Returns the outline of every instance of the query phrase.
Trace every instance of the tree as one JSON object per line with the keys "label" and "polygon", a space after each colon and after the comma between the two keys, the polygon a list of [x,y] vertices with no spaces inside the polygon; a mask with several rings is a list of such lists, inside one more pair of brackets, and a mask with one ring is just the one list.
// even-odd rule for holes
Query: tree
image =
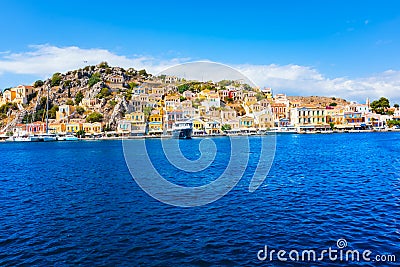
{"label": "tree", "polygon": [[266,98],[264,95],[265,94],[263,94],[259,92],[259,93],[256,94],[257,101],[260,101]]}
{"label": "tree", "polygon": [[91,87],[100,81],[101,81],[100,74],[101,73],[96,73],[98,72],[94,73],[89,79],[88,82],[88,86]]}
{"label": "tree", "polygon": [[40,87],[44,85],[44,82],[42,80],[39,80],[35,81],[33,85],[35,88]]}
{"label": "tree", "polygon": [[97,112],[92,112],[94,113],[89,114],[87,118],[86,117],[86,121],[90,123],[97,122],[101,122],[103,120],[103,116],[102,114]]}
{"label": "tree", "polygon": [[224,131],[231,130],[231,125],[227,124],[223,124],[225,125],[222,125],[221,130]]}
{"label": "tree", "polygon": [[177,88],[179,93],[181,94],[186,91],[189,90],[190,90],[190,85],[188,84],[181,84],[183,85],[179,85]]}
{"label": "tree", "polygon": [[117,103],[116,101],[112,99],[113,100],[111,100],[108,102],[111,107],[115,107]]}
{"label": "tree", "polygon": [[329,123],[331,130],[334,130],[335,126],[336,125],[332,122]]}
{"label": "tree", "polygon": [[52,106],[49,110],[48,115],[49,113],[49,118],[51,119],[55,119],[56,117],[56,113],[59,109],[60,108],[56,105]]}
{"label": "tree", "polygon": [[75,104],[78,105],[79,105],[82,100],[84,97],[81,91],[80,91],[76,94],[75,99]]}
{"label": "tree", "polygon": [[128,84],[130,89],[133,90],[131,89],[138,87],[136,86],[140,85],[134,82],[129,82]]}
{"label": "tree", "polygon": [[72,99],[68,99],[66,102],[66,105],[72,105],[70,106],[74,105],[74,101]]}
{"label": "tree", "polygon": [[54,86],[59,86],[61,82],[62,78],[61,73],[54,73],[51,79],[51,84],[52,88]]}
{"label": "tree", "polygon": [[111,93],[109,89],[105,87],[103,88],[102,88],[100,92],[96,97],[101,99],[106,97],[110,95],[111,95]]}
{"label": "tree", "polygon": [[394,104],[393,106],[394,108],[399,109],[399,104]]}
{"label": "tree", "polygon": [[390,128],[394,126],[400,126],[400,121],[392,120],[388,120],[386,123],[388,126]]}
{"label": "tree", "polygon": [[76,111],[79,115],[83,115],[85,111],[85,109],[83,107],[79,106],[76,107]]}
{"label": "tree", "polygon": [[104,69],[109,68],[109,66],[107,62],[105,61],[101,62],[98,66],[100,68]]}
{"label": "tree", "polygon": [[152,109],[151,107],[147,106],[143,108],[143,113],[144,113],[146,118],[148,118],[150,116]]}
{"label": "tree", "polygon": [[71,80],[67,80],[63,82],[64,86],[69,87],[71,86]]}
{"label": "tree", "polygon": [[139,70],[139,75],[141,76],[148,77],[148,75],[145,69],[141,69],[143,70]]}
{"label": "tree", "polygon": [[378,114],[384,114],[386,109],[390,107],[390,104],[388,99],[384,97],[382,97],[378,100],[376,100],[371,103],[371,107],[374,112]]}
{"label": "tree", "polygon": [[77,130],[76,134],[78,138],[84,138],[85,136],[85,131],[82,129],[78,131]]}
{"label": "tree", "polygon": [[333,102],[328,105],[330,106],[337,106],[337,103],[335,102]]}

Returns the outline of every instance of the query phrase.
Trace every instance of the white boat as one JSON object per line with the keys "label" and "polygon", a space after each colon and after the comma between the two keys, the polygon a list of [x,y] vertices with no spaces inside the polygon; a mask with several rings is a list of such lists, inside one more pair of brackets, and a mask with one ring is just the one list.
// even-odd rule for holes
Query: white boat
{"label": "white boat", "polygon": [[39,137],[41,140],[42,141],[46,142],[57,141],[57,138],[55,134],[47,133],[43,134],[42,133]]}
{"label": "white boat", "polygon": [[6,140],[6,141],[21,142],[37,142],[41,141],[40,137],[36,135],[31,134],[27,135],[28,134],[24,135],[13,136],[7,139]]}
{"label": "white boat", "polygon": [[80,139],[72,134],[68,134],[64,136],[61,136],[57,137],[57,140],[60,141],[77,141]]}
{"label": "white boat", "polygon": [[184,121],[180,122],[175,122],[172,127],[172,136],[173,138],[186,139],[191,139],[193,131],[193,122],[189,121]]}

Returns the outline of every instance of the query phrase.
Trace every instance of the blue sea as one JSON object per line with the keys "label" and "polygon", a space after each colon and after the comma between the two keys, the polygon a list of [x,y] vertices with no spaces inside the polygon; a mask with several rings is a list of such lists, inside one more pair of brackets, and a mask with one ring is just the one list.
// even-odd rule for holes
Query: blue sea
{"label": "blue sea", "polygon": [[[276,140],[276,153],[271,169],[262,185],[254,192],[248,192],[249,184],[260,156],[261,137],[250,137],[250,158],[244,176],[232,190],[217,201],[199,207],[176,207],[158,201],[143,191],[132,177],[125,162],[122,141],[93,141],[38,143],[0,143],[0,266],[68,266],[72,265],[93,266],[398,266],[400,259],[400,133],[358,133],[353,134],[277,135]],[[200,173],[187,173],[168,166],[168,162],[163,153],[159,139],[149,139],[145,143],[155,167],[172,182],[182,185],[195,186],[207,184],[224,171],[230,139],[226,137],[212,138],[218,153],[213,164]],[[260,260],[258,256],[263,249],[292,251],[338,249],[338,239],[346,243],[345,249],[371,251],[370,261],[349,262],[325,259],[319,261],[281,261],[276,258]],[[202,139],[180,140],[181,152],[189,159],[199,158],[199,144]],[[394,255],[398,263],[373,261],[375,255]]]}

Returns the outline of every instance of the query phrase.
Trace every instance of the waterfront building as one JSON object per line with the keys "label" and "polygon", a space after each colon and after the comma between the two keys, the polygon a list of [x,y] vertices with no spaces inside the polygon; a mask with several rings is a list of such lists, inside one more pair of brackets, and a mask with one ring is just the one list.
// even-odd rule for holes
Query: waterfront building
{"label": "waterfront building", "polygon": [[193,135],[201,135],[205,134],[205,122],[199,118],[197,118],[192,120],[193,124]]}
{"label": "waterfront building", "polygon": [[275,122],[279,122],[279,119],[284,118],[289,118],[289,110],[288,106],[285,105],[287,104],[281,103],[272,102],[270,106],[273,114],[274,114],[274,120]]}
{"label": "waterfront building", "polygon": [[[255,112],[254,115],[256,126],[257,127],[262,130],[266,130],[270,128],[274,127],[274,118],[272,113],[271,110],[266,109],[259,112]],[[279,126],[283,126],[285,125],[281,125]]]}
{"label": "waterfront building", "polygon": [[102,130],[102,124],[99,122],[95,122],[93,123],[83,123],[82,127],[85,132],[85,134],[93,135],[97,135],[101,134]]}
{"label": "waterfront building", "polygon": [[326,121],[326,108],[319,108],[312,106],[308,107],[302,107],[292,108],[290,111],[290,115],[291,125],[295,126],[301,132],[313,131],[320,130],[326,130],[330,129],[330,125]]}
{"label": "waterfront building", "polygon": [[67,133],[72,132],[70,133],[75,133],[83,129],[82,124],[83,123],[77,122],[69,121],[71,122],[66,123],[66,127],[65,125],[66,131]]}
{"label": "waterfront building", "polygon": [[205,122],[205,130],[206,134],[211,134],[209,135],[216,134],[220,134],[221,132],[221,123],[219,121],[215,120],[212,120]]}
{"label": "waterfront building", "polygon": [[131,121],[125,120],[120,120],[119,122],[118,120],[116,132],[119,134],[128,135],[130,135],[132,131],[132,125]]}
{"label": "waterfront building", "polygon": [[62,134],[66,132],[66,123],[62,122],[51,122],[53,123],[49,123],[49,131],[53,133]]}
{"label": "waterfront building", "polygon": [[143,112],[133,112],[125,115],[124,119],[122,123],[125,124],[129,122],[129,126],[124,125],[119,128],[126,130],[125,129],[129,128],[131,135],[144,135],[146,130],[146,126],[145,115]]}
{"label": "waterfront building", "polygon": [[255,127],[254,118],[248,115],[243,115],[245,116],[239,117],[239,128],[243,129],[244,128],[248,129],[249,128],[253,128]]}
{"label": "waterfront building", "polygon": [[240,123],[238,118],[233,118],[235,119],[231,119],[224,122],[223,125],[229,125],[231,129],[231,130],[227,132],[239,132],[240,130]]}

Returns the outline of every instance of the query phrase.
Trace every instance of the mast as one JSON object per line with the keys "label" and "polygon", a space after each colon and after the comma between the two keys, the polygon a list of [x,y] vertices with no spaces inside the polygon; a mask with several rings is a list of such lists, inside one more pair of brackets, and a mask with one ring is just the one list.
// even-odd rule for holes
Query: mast
{"label": "mast", "polygon": [[47,88],[47,95],[46,110],[46,134],[48,134],[48,118],[49,102],[49,98],[50,84]]}

